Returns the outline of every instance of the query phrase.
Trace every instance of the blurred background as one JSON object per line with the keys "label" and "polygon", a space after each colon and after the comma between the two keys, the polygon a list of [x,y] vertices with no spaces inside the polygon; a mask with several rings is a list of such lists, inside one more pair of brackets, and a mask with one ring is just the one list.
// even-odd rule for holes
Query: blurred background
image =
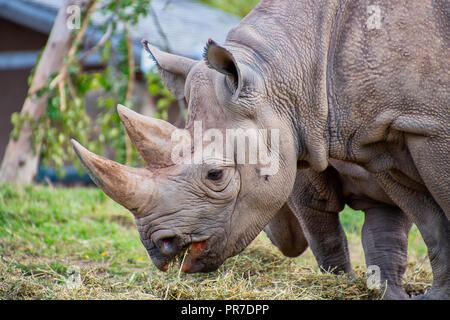
{"label": "blurred background", "polygon": [[[116,104],[121,103],[145,115],[166,119],[179,127],[183,127],[186,113],[185,101],[176,101],[162,84],[152,61],[139,42],[144,38],[162,50],[199,60],[208,37],[222,44],[229,30],[257,4],[257,0],[201,0],[72,0],[0,0],[0,106],[0,159],[4,159],[0,171],[0,182],[46,182],[72,184],[91,184],[89,177],[83,173],[70,147],[70,138],[75,138],[95,152],[120,162],[135,166],[140,164],[139,156],[128,142],[115,110]],[[71,35],[61,30],[72,27]],[[57,20],[58,12],[64,15],[64,19]],[[50,43],[52,32],[55,38],[54,43]],[[40,60],[45,52],[47,59]]]}

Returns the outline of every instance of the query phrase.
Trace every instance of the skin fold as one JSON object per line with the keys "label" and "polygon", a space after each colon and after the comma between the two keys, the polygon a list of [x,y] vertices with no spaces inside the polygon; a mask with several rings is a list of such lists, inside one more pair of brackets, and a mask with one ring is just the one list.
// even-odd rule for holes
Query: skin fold
{"label": "skin fold", "polygon": [[[379,265],[382,279],[387,281],[386,298],[406,298],[400,283],[405,269],[408,232],[412,222],[417,225],[427,246],[434,278],[432,288],[424,298],[450,299],[450,104],[449,9],[447,1],[356,1],[264,0],[231,31],[222,47],[212,40],[207,41],[202,62],[162,52],[143,41],[144,46],[156,64],[166,87],[179,99],[184,99],[188,107],[186,127],[180,131],[163,120],[146,118],[120,106],[118,111],[129,137],[149,166],[141,169],[126,167],[91,153],[74,141],[74,147],[84,166],[99,187],[134,214],[142,242],[157,267],[165,271],[169,263],[190,247],[183,268],[184,272],[207,272],[217,269],[226,258],[238,254],[265,228],[272,241],[288,256],[299,255],[309,245],[322,269],[351,272],[347,243],[337,213],[346,205],[366,213],[362,236],[367,265]],[[277,150],[268,138],[265,142],[272,156],[278,157],[278,171],[272,175],[263,174],[264,164],[235,163],[236,154],[208,158],[196,163],[175,163],[171,157],[176,146],[171,139],[173,132],[181,132],[188,153],[207,147],[208,143],[194,138],[198,120],[204,130],[213,128],[223,133],[230,129],[262,129],[279,131]]]}

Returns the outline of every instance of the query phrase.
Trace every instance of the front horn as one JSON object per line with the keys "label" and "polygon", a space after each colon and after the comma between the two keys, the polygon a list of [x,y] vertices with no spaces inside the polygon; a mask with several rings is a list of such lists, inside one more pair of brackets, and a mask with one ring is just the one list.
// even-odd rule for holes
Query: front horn
{"label": "front horn", "polygon": [[123,165],[97,155],[89,151],[74,139],[70,139],[76,154],[80,159],[82,164],[95,184],[105,192],[111,198],[129,210],[134,214],[139,215],[141,210],[145,210],[148,204],[151,202],[155,186],[151,171],[141,168],[135,168]]}

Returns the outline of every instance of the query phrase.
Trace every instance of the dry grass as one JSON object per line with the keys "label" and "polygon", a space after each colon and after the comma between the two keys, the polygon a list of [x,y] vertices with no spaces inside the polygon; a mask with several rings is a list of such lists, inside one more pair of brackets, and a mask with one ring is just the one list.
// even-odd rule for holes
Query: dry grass
{"label": "dry grass", "polygon": [[[67,190],[38,187],[21,189],[0,186],[0,299],[259,299],[307,299],[379,299],[383,294],[376,290],[370,290],[366,288],[364,261],[359,234],[361,215],[350,211],[344,212],[342,219],[348,235],[356,277],[320,273],[309,249],[303,256],[294,259],[284,258],[263,233],[241,254],[228,260],[215,273],[187,275],[180,272],[177,266],[173,266],[167,273],[160,272],[151,263],[139,241],[136,230],[128,213],[108,199],[97,189],[77,189]],[[432,276],[427,258],[423,255],[424,245],[417,230],[413,230],[410,240],[410,255],[405,282],[406,290],[414,294],[423,293],[430,285]],[[80,285],[71,288],[70,279],[76,279],[79,270]],[[72,276],[70,269],[77,272]]]}

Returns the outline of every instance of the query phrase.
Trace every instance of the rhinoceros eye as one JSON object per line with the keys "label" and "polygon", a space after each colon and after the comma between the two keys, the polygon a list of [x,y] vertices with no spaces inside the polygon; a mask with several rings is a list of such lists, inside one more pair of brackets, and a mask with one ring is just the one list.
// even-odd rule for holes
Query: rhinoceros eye
{"label": "rhinoceros eye", "polygon": [[207,175],[207,179],[211,180],[216,181],[221,179],[223,175],[223,171],[221,170],[210,170]]}

